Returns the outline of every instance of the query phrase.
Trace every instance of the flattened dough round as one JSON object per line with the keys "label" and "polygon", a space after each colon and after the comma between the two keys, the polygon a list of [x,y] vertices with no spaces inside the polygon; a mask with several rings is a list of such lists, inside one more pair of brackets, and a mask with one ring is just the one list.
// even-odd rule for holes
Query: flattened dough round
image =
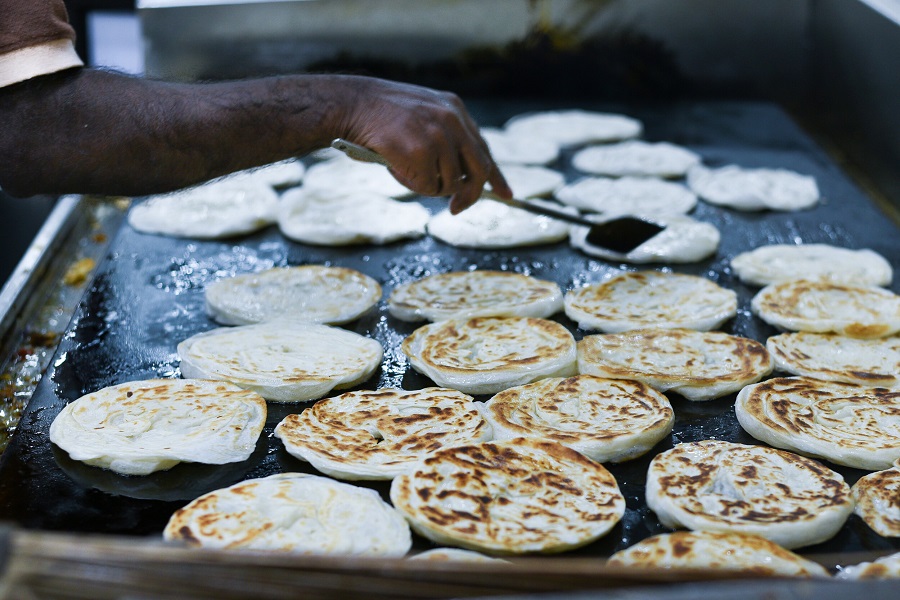
{"label": "flattened dough round", "polygon": [[654,217],[660,214],[685,214],[691,211],[697,203],[697,196],[682,184],[654,178],[626,176],[621,178],[585,177],[559,188],[553,196],[565,204],[582,210],[612,215],[624,214],[643,215]]}
{"label": "flattened dough round", "polygon": [[774,446],[817,458],[822,458],[838,464],[868,470],[888,469],[900,456],[900,391],[799,377],[771,379],[745,388],[738,394],[735,407],[737,419],[743,428],[754,437]]}
{"label": "flattened dough round", "polygon": [[604,282],[568,291],[564,299],[564,309],[567,316],[578,323],[579,328],[614,333],[649,327],[671,329],[680,328],[706,331],[717,328],[735,315],[737,310],[737,295],[734,291],[726,289],[703,277],[657,271],[639,271],[620,274]]}
{"label": "flattened dough round", "polygon": [[885,337],[900,331],[900,297],[888,290],[873,286],[859,286],[818,281],[797,280],[767,286],[758,292],[751,301],[751,309],[756,315],[773,326],[792,331],[831,332],[855,338],[874,338]]}
{"label": "flattened dough round", "polygon": [[163,531],[164,539],[204,548],[288,553],[304,555],[332,555],[398,557],[404,556],[411,547],[411,534],[403,517],[373,490],[335,481],[329,478],[299,473],[283,473],[259,479],[252,479],[203,495],[174,513]]}
{"label": "flattened dough round", "polygon": [[767,209],[785,211],[799,210],[814,206],[819,201],[820,195],[815,178],[784,169],[748,169],[731,165],[712,170],[697,164],[687,172],[687,184],[700,198],[712,204],[750,211]]}
{"label": "flattened dough round", "polygon": [[700,163],[701,157],[694,152],[682,147],[666,142],[651,143],[639,140],[629,140],[615,144],[591,146],[578,151],[572,158],[572,163],[575,168],[583,172],[599,175],[618,177],[627,176],[675,178],[684,176],[690,168]]}
{"label": "flattened dough round", "polygon": [[205,289],[205,311],[217,322],[227,325],[244,325],[284,317],[325,324],[341,324],[354,320],[377,304],[382,294],[382,287],[371,277],[352,269],[319,265],[274,268],[256,273],[241,274],[214,282]]}
{"label": "flattened dough round", "polygon": [[545,165],[554,161],[558,157],[560,148],[558,143],[547,138],[526,134],[514,134],[498,128],[487,128],[481,128],[480,132],[489,149],[492,156],[499,165],[512,164]]}
{"label": "flattened dough round", "polygon": [[313,465],[320,472],[339,479],[352,480],[389,480],[403,472],[410,464],[447,446],[465,443],[475,443],[491,439],[491,429],[470,396],[454,390],[433,388],[411,391],[389,388],[350,392],[320,401],[301,413],[286,416],[275,428],[275,437],[281,439],[290,454]]}
{"label": "flattened dough round", "polygon": [[178,344],[177,350],[181,360],[181,371],[184,378],[204,378],[229,381],[243,388],[255,391],[268,400],[276,402],[295,402],[321,398],[333,389],[350,388],[367,380],[381,364],[383,349],[379,342],[352,332],[324,325],[285,319],[278,319],[258,324],[214,329],[191,337]]}
{"label": "flattened dough round", "polygon": [[304,177],[303,187],[308,190],[330,195],[340,194],[351,195],[359,194],[399,198],[413,195],[412,191],[395,179],[384,165],[354,160],[340,153],[333,158],[314,164],[308,168]]}
{"label": "flattened dough round", "polygon": [[[665,226],[663,230],[627,253],[622,253],[588,243],[587,238],[589,228],[575,225],[571,227],[570,242],[572,246],[588,255],[614,261],[621,261],[640,264],[656,262],[661,263],[685,263],[698,262],[715,254],[721,238],[720,233],[714,225],[683,215],[665,215],[659,214],[646,220]],[[616,217],[613,215],[603,217],[587,215],[588,220],[601,223]]]}
{"label": "flattened dough round", "polygon": [[559,323],[543,319],[516,317],[480,317],[469,319],[452,319],[422,326],[402,341],[402,349],[415,370],[429,377],[439,385],[471,394],[493,394],[513,386],[522,385],[547,377],[564,377],[574,375],[576,367],[576,345],[573,335]]}
{"label": "flattened dough round", "polygon": [[607,563],[611,566],[643,567],[657,569],[711,569],[740,572],[754,575],[800,577],[830,577],[828,571],[821,565],[787,550],[767,539],[754,535],[732,532],[694,531],[677,531],[672,533],[652,536],[612,555]]}
{"label": "flattened dough round", "polygon": [[817,462],[783,450],[714,440],[680,444],[658,455],[651,462],[648,470],[646,492],[647,503],[666,527],[686,527],[693,530],[730,531],[758,535],[789,549],[816,544],[830,539],[841,528],[854,508],[849,487],[840,475]]}
{"label": "flattened dough round", "polygon": [[268,184],[244,178],[218,180],[169,194],[154,196],[132,207],[128,214],[128,222],[136,231],[182,238],[217,239],[252,233],[276,222],[279,199],[276,193]]}
{"label": "flattened dough round", "polygon": [[266,420],[266,402],[257,394],[225,382],[194,380],[155,379],[117,384],[83,396],[65,406],[51,424],[49,432],[50,440],[68,453],[71,459],[126,475],[144,475],[171,468],[180,462],[221,464],[245,461],[253,451]]}
{"label": "flattened dough round", "polygon": [[490,553],[511,554],[560,552],[587,544],[606,534],[624,515],[625,501],[613,476],[601,465],[557,443],[526,438],[501,442],[491,442],[447,448],[418,463],[392,482],[390,495],[392,503],[402,512],[416,532],[436,542]]}
{"label": "flattened dough round", "polygon": [[452,272],[433,275],[399,286],[393,290],[388,300],[388,309],[393,316],[404,321],[437,321],[449,319],[491,316],[512,316],[546,318],[561,310],[563,306],[563,293],[556,283],[512,272],[484,270]]}
{"label": "flattened dough round", "polygon": [[497,440],[529,437],[558,442],[598,462],[621,462],[635,458],[645,453],[670,433],[674,422],[674,414],[667,398],[645,384],[634,381],[604,379],[590,375],[580,375],[568,378],[551,378],[508,389],[493,396],[484,407],[485,418],[490,422]]}
{"label": "flattened dough round", "polygon": [[397,240],[424,236],[430,213],[424,206],[413,202],[403,202],[384,196],[363,192],[351,192],[346,194],[322,191],[304,186],[289,190],[283,194],[278,213],[278,225],[283,235],[297,242],[330,246],[337,246],[368,243],[377,244],[386,244]]}
{"label": "flattened dough round", "polygon": [[642,329],[623,333],[588,335],[578,342],[578,369],[580,373],[615,379],[628,379],[641,381],[662,392],[673,391],[690,400],[711,400],[739,390],[746,385],[760,380],[772,371],[772,360],[764,346],[754,340],[719,332],[704,332],[680,329]]}
{"label": "flattened dough round", "polygon": [[[512,248],[522,246],[557,243],[568,238],[570,226],[566,222],[539,215],[492,200],[483,198],[461,213],[453,216],[447,209],[431,217],[427,224],[427,232],[432,236],[452,246],[482,248]],[[578,212],[574,209],[570,209],[574,213]],[[529,200],[536,203],[540,201]]]}
{"label": "flattened dough round", "polygon": [[895,335],[883,338],[867,339],[852,338],[829,333],[793,332],[769,337],[765,345],[775,361],[776,369],[787,373],[825,380],[873,386],[900,387],[900,337]]}
{"label": "flattened dough round", "polygon": [[878,534],[885,537],[900,537],[900,469],[895,467],[864,476],[857,481],[851,489],[852,496],[856,503],[854,511],[859,516]]}
{"label": "flattened dough round", "polygon": [[517,115],[506,122],[504,128],[510,135],[527,135],[552,141],[562,146],[572,146],[595,142],[607,142],[639,137],[644,129],[641,121],[622,115],[580,110],[563,110],[561,111],[547,111]]}
{"label": "flattened dough round", "polygon": [[760,286],[802,279],[810,280],[823,279],[836,283],[883,286],[890,284],[892,277],[892,268],[889,262],[879,254],[869,249],[856,250],[824,244],[776,244],[760,247],[737,255],[731,261],[731,265],[738,277],[746,283]]}

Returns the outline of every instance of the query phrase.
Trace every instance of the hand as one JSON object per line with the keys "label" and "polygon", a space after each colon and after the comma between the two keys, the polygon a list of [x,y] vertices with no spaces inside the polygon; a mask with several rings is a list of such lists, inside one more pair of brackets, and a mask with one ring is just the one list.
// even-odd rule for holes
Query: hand
{"label": "hand", "polygon": [[431,196],[450,196],[450,212],[456,214],[478,201],[486,182],[490,184],[493,191],[502,197],[511,198],[512,192],[491,156],[476,124],[459,98],[454,94],[417,86],[364,77],[351,77],[353,89],[348,97],[353,98],[339,126],[339,136],[378,152],[392,165],[391,171],[395,178],[416,193]]}

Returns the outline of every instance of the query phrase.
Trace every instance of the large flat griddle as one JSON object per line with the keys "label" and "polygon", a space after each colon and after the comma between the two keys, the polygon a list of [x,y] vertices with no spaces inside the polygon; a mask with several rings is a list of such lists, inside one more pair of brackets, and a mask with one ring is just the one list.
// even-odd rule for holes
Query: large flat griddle
{"label": "large flat griddle", "polygon": [[[86,393],[129,380],[179,376],[176,346],[183,339],[216,326],[203,312],[203,286],[221,277],[276,266],[314,264],[344,266],[365,272],[381,283],[386,296],[376,309],[346,327],[379,340],[386,350],[382,368],[363,388],[396,386],[414,390],[432,383],[411,370],[399,348],[401,340],[417,327],[388,316],[385,299],[395,286],[434,273],[474,268],[508,270],[556,281],[565,291],[624,270],[661,267],[614,264],[590,258],[563,243],[501,251],[453,248],[430,238],[386,245],[343,248],[312,247],[288,241],[274,226],[252,236],[221,242],[190,241],[140,234],[124,224],[74,316],[47,375],[40,384],[0,465],[0,515],[26,528],[158,537],[172,512],[202,493],[246,479],[287,471],[315,472],[305,463],[290,456],[270,433],[286,414],[300,411],[309,404],[269,404],[269,419],[256,451],[246,462],[223,466],[184,465],[146,477],[123,477],[73,461],[48,441],[48,427],[64,405]],[[699,152],[708,166],[784,167],[815,176],[825,199],[814,209],[791,213],[744,213],[700,203],[692,215],[716,225],[723,235],[717,255],[701,263],[670,266],[673,271],[704,276],[739,293],[739,314],[724,327],[725,331],[763,341],[775,331],[750,314],[749,303],[756,289],[739,283],[728,263],[737,252],[772,243],[830,243],[851,248],[868,247],[886,256],[897,269],[900,264],[899,227],[777,106],[764,102],[690,102],[657,106],[580,104],[576,107],[625,113],[643,120],[646,140],[679,143]],[[670,394],[677,420],[672,434],[645,457],[610,467],[628,500],[623,522],[603,539],[569,555],[604,556],[664,530],[644,502],[645,470],[653,455],[678,443],[714,438],[746,443],[756,442],[739,427],[733,412],[734,395],[701,404]],[[802,550],[806,555],[900,550],[900,542],[878,536],[853,515],[837,536],[825,543]],[[577,106],[483,101],[468,104],[481,125],[500,125],[511,115],[536,110]],[[852,483],[865,472],[831,465]],[[562,314],[554,318],[570,328],[578,340],[586,334]],[[444,199],[424,199],[433,212],[445,207]],[[387,497],[388,484],[369,484]],[[431,543],[416,537],[415,547],[428,548]],[[557,166],[568,165],[569,150]],[[567,169],[570,181],[578,175]]]}

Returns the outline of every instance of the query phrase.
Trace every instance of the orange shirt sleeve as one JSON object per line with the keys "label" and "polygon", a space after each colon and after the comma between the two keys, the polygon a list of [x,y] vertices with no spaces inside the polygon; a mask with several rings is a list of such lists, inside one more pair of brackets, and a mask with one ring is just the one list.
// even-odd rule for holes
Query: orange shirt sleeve
{"label": "orange shirt sleeve", "polygon": [[6,86],[39,76],[83,65],[74,48],[75,33],[68,20],[63,0],[0,0],[0,86]]}

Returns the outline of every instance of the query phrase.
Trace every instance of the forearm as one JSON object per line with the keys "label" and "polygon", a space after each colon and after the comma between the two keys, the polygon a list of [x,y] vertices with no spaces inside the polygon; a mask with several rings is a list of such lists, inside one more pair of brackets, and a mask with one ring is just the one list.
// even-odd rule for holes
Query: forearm
{"label": "forearm", "polygon": [[0,186],[20,196],[41,193],[91,193],[137,195],[173,190],[231,172],[303,154],[325,145],[344,132],[340,130],[342,107],[336,104],[359,83],[338,76],[294,76],[229,83],[201,84],[180,84],[159,82],[87,69],[55,75],[0,90],[0,153],[4,158],[0,171]]}

